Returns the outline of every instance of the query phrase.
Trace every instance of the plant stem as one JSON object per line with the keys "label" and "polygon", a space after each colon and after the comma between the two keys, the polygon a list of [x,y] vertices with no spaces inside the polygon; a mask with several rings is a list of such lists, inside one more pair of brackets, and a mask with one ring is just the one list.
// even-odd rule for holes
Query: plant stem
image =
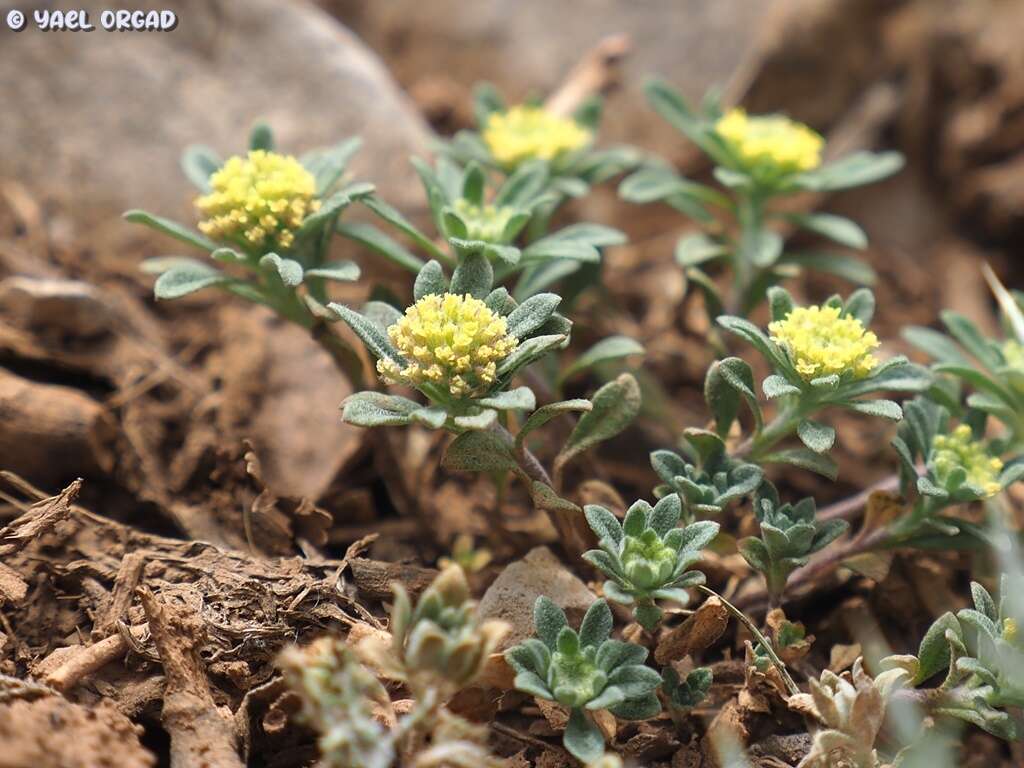
{"label": "plant stem", "polygon": [[749,618],[739,609],[715,591],[703,585],[698,585],[697,589],[707,595],[718,598],[732,615],[745,626],[750,633],[763,647],[779,673],[790,695],[800,694],[800,689],[790,675],[785,665],[776,653],[771,643]]}
{"label": "plant stem", "polygon": [[798,425],[812,407],[809,403],[800,403],[783,408],[780,413],[759,432],[755,434],[739,445],[734,453],[735,457],[755,461],[760,458],[771,448],[794,433]]}

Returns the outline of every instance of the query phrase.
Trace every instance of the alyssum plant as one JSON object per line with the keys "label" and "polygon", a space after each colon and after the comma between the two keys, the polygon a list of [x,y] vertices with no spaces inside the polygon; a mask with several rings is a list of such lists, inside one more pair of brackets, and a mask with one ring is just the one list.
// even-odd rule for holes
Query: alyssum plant
{"label": "alyssum plant", "polygon": [[[780,115],[752,116],[739,107],[724,112],[716,97],[710,94],[696,110],[664,81],[655,80],[646,87],[650,106],[698,147],[714,165],[714,176],[722,190],[684,178],[662,161],[652,161],[624,180],[619,188],[622,198],[635,203],[665,202],[697,222],[704,231],[680,238],[674,254],[692,284],[702,292],[711,318],[726,312],[746,317],[764,298],[766,289],[805,268],[829,271],[862,284],[873,282],[874,274],[866,264],[843,254],[788,249],[783,228],[798,228],[853,249],[863,249],[868,241],[862,229],[850,219],[827,213],[788,213],[777,209],[775,202],[801,192],[829,192],[865,185],[888,177],[902,168],[902,157],[893,151],[879,154],[862,151],[823,165],[824,139],[811,128]],[[731,291],[724,297],[706,270],[721,262],[731,271]]]}
{"label": "alyssum plant", "polygon": [[[439,575],[414,606],[404,589],[397,584],[390,619],[390,639],[368,636],[352,650],[339,640],[325,637],[305,649],[289,648],[279,659],[287,679],[302,700],[302,718],[320,733],[319,746],[324,764],[341,768],[390,768],[399,757],[402,764],[458,766],[464,768],[500,765],[486,747],[486,730],[453,714],[444,706],[456,693],[476,680],[495,647],[509,627],[502,621],[477,619],[465,575],[459,566],[450,566]],[[401,681],[415,699],[415,708],[396,720],[387,692],[369,667],[390,680]],[[395,724],[386,729],[380,721],[380,711]]]}
{"label": "alyssum plant", "polygon": [[173,221],[138,210],[127,211],[125,218],[157,230],[205,253],[211,261],[200,261],[189,257],[167,256],[146,260],[142,269],[159,276],[153,288],[157,299],[175,299],[206,288],[215,288],[271,308],[284,318],[311,331],[353,383],[363,381],[361,360],[343,339],[327,330],[322,307],[327,300],[329,282],[358,280],[360,268],[351,261],[327,261],[328,246],[340,216],[351,203],[374,192],[373,184],[345,181],[345,167],[360,145],[358,139],[349,139],[332,148],[311,152],[299,159],[276,152],[271,128],[258,123],[251,132],[248,153],[221,160],[211,149],[197,145],[186,150],[181,163],[188,178],[201,191],[194,203],[201,217],[198,233]]}

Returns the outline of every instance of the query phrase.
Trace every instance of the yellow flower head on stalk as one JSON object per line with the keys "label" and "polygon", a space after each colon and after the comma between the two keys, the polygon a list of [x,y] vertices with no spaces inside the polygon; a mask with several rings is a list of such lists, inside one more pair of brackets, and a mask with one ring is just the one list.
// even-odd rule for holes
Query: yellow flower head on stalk
{"label": "yellow flower head on stalk", "polygon": [[272,244],[287,248],[294,242],[294,233],[306,217],[320,208],[320,201],[314,199],[316,184],[314,176],[293,157],[262,150],[253,150],[245,157],[233,156],[210,177],[212,192],[198,198],[195,204],[205,218],[199,225],[200,231],[213,238],[222,240],[241,239],[259,249]]}
{"label": "yellow flower head on stalk", "polygon": [[805,125],[780,115],[757,116],[751,117],[741,108],[733,108],[715,123],[715,130],[746,167],[765,166],[785,172],[799,172],[811,170],[820,165],[824,140],[820,135]]}
{"label": "yellow flower head on stalk", "polygon": [[476,397],[485,394],[496,381],[496,365],[506,358],[518,344],[518,339],[508,334],[506,320],[493,312],[481,301],[469,295],[427,295],[407,309],[405,315],[388,329],[388,335],[408,364],[404,367],[390,360],[380,359],[376,367],[384,381],[389,384],[402,383],[415,387],[427,383],[439,385],[457,398]]}
{"label": "yellow flower head on stalk", "polygon": [[842,316],[838,308],[830,306],[795,307],[784,319],[770,323],[768,328],[772,341],[788,350],[797,371],[803,379],[809,381],[823,376],[850,374],[855,378],[864,378],[879,364],[872,352],[879,347],[879,341],[874,333],[865,329],[859,320],[851,316]]}
{"label": "yellow flower head on stalk", "polygon": [[478,240],[491,243],[499,242],[502,238],[506,226],[513,216],[517,213],[516,209],[508,207],[497,207],[491,204],[479,206],[472,203],[465,199],[460,198],[453,206],[455,210],[466,224],[467,228],[467,239],[472,240]]}
{"label": "yellow flower head on stalk", "polygon": [[982,491],[986,499],[1000,493],[1002,487],[999,481],[999,476],[1003,468],[1003,463],[999,458],[991,456],[982,442],[974,440],[971,427],[961,424],[949,435],[939,435],[934,438],[932,464],[936,477],[943,484],[951,473],[958,468],[963,468],[966,472],[968,482]]}
{"label": "yellow flower head on stalk", "polygon": [[520,105],[503,112],[491,113],[482,132],[483,139],[495,160],[504,168],[512,168],[525,161],[537,158],[550,161],[566,153],[580,149],[591,141],[591,133],[574,121],[551,113],[541,107]]}

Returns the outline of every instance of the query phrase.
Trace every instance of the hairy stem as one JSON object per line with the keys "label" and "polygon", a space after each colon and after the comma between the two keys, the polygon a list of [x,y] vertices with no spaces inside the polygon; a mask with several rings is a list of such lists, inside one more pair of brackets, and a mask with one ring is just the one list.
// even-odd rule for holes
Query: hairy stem
{"label": "hairy stem", "polygon": [[697,589],[707,595],[717,597],[732,615],[745,626],[750,633],[763,647],[779,673],[790,695],[800,694],[800,689],[790,675],[785,665],[776,653],[771,643],[749,618],[746,614],[715,591],[703,585],[698,585]]}

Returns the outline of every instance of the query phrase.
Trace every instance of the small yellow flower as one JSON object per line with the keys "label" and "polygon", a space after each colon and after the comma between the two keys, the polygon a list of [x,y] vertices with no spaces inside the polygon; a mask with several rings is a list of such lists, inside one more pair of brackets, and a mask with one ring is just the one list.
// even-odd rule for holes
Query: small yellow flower
{"label": "small yellow flower", "polygon": [[807,381],[824,376],[850,374],[855,378],[867,376],[879,363],[871,352],[879,347],[879,341],[874,333],[865,329],[859,320],[850,316],[842,316],[838,308],[830,306],[795,307],[783,320],[771,322],[768,327],[772,341],[787,349],[800,376]]}
{"label": "small yellow flower", "polygon": [[450,557],[440,557],[438,564],[442,570],[455,565],[461,567],[466,574],[478,573],[492,561],[492,553],[486,548],[475,548],[472,536],[464,533],[458,535],[455,539]]}
{"label": "small yellow flower", "polygon": [[963,424],[957,427],[951,435],[939,435],[934,438],[933,443],[932,465],[937,479],[943,485],[954,470],[962,468],[966,471],[968,483],[981,490],[985,498],[993,497],[1003,489],[998,479],[1004,464],[999,458],[991,456],[982,442],[974,440],[971,428]]}
{"label": "small yellow flower", "polygon": [[212,191],[196,200],[195,204],[205,218],[199,225],[200,231],[213,238],[224,240],[240,240],[256,248],[274,245],[289,248],[294,241],[294,234],[307,216],[319,209],[320,201],[314,199],[316,183],[314,177],[294,157],[261,150],[252,150],[246,157],[232,156],[210,179]]}
{"label": "small yellow flower", "polygon": [[512,168],[527,160],[538,158],[551,161],[566,153],[581,149],[591,141],[591,133],[572,120],[551,113],[540,107],[520,105],[503,112],[495,112],[490,115],[482,133],[483,140],[497,163],[506,168]]}
{"label": "small yellow flower", "polygon": [[1006,617],[1003,621],[1003,626],[1002,637],[1007,641],[1014,644],[1018,638],[1019,629],[1017,621],[1011,617]]}
{"label": "small yellow flower", "polygon": [[821,155],[824,144],[823,138],[807,126],[780,115],[756,116],[750,118],[742,108],[733,108],[716,122],[715,130],[741,162],[747,167],[766,167],[782,172],[801,172],[817,168],[821,163]]}
{"label": "small yellow flower", "polygon": [[467,239],[495,243],[501,242],[506,225],[517,212],[515,208],[505,207],[499,207],[489,204],[481,206],[475,205],[466,200],[460,198],[453,206],[455,210],[467,225]]}
{"label": "small yellow flower", "polygon": [[377,369],[384,381],[389,384],[402,383],[415,387],[428,382],[442,386],[454,397],[469,398],[485,395],[497,378],[497,365],[505,359],[518,344],[518,339],[508,334],[506,320],[493,312],[481,301],[469,295],[446,294],[442,296],[433,294],[424,297],[407,309],[405,315],[388,329],[388,335],[407,363],[405,367],[386,359],[378,360]]}

